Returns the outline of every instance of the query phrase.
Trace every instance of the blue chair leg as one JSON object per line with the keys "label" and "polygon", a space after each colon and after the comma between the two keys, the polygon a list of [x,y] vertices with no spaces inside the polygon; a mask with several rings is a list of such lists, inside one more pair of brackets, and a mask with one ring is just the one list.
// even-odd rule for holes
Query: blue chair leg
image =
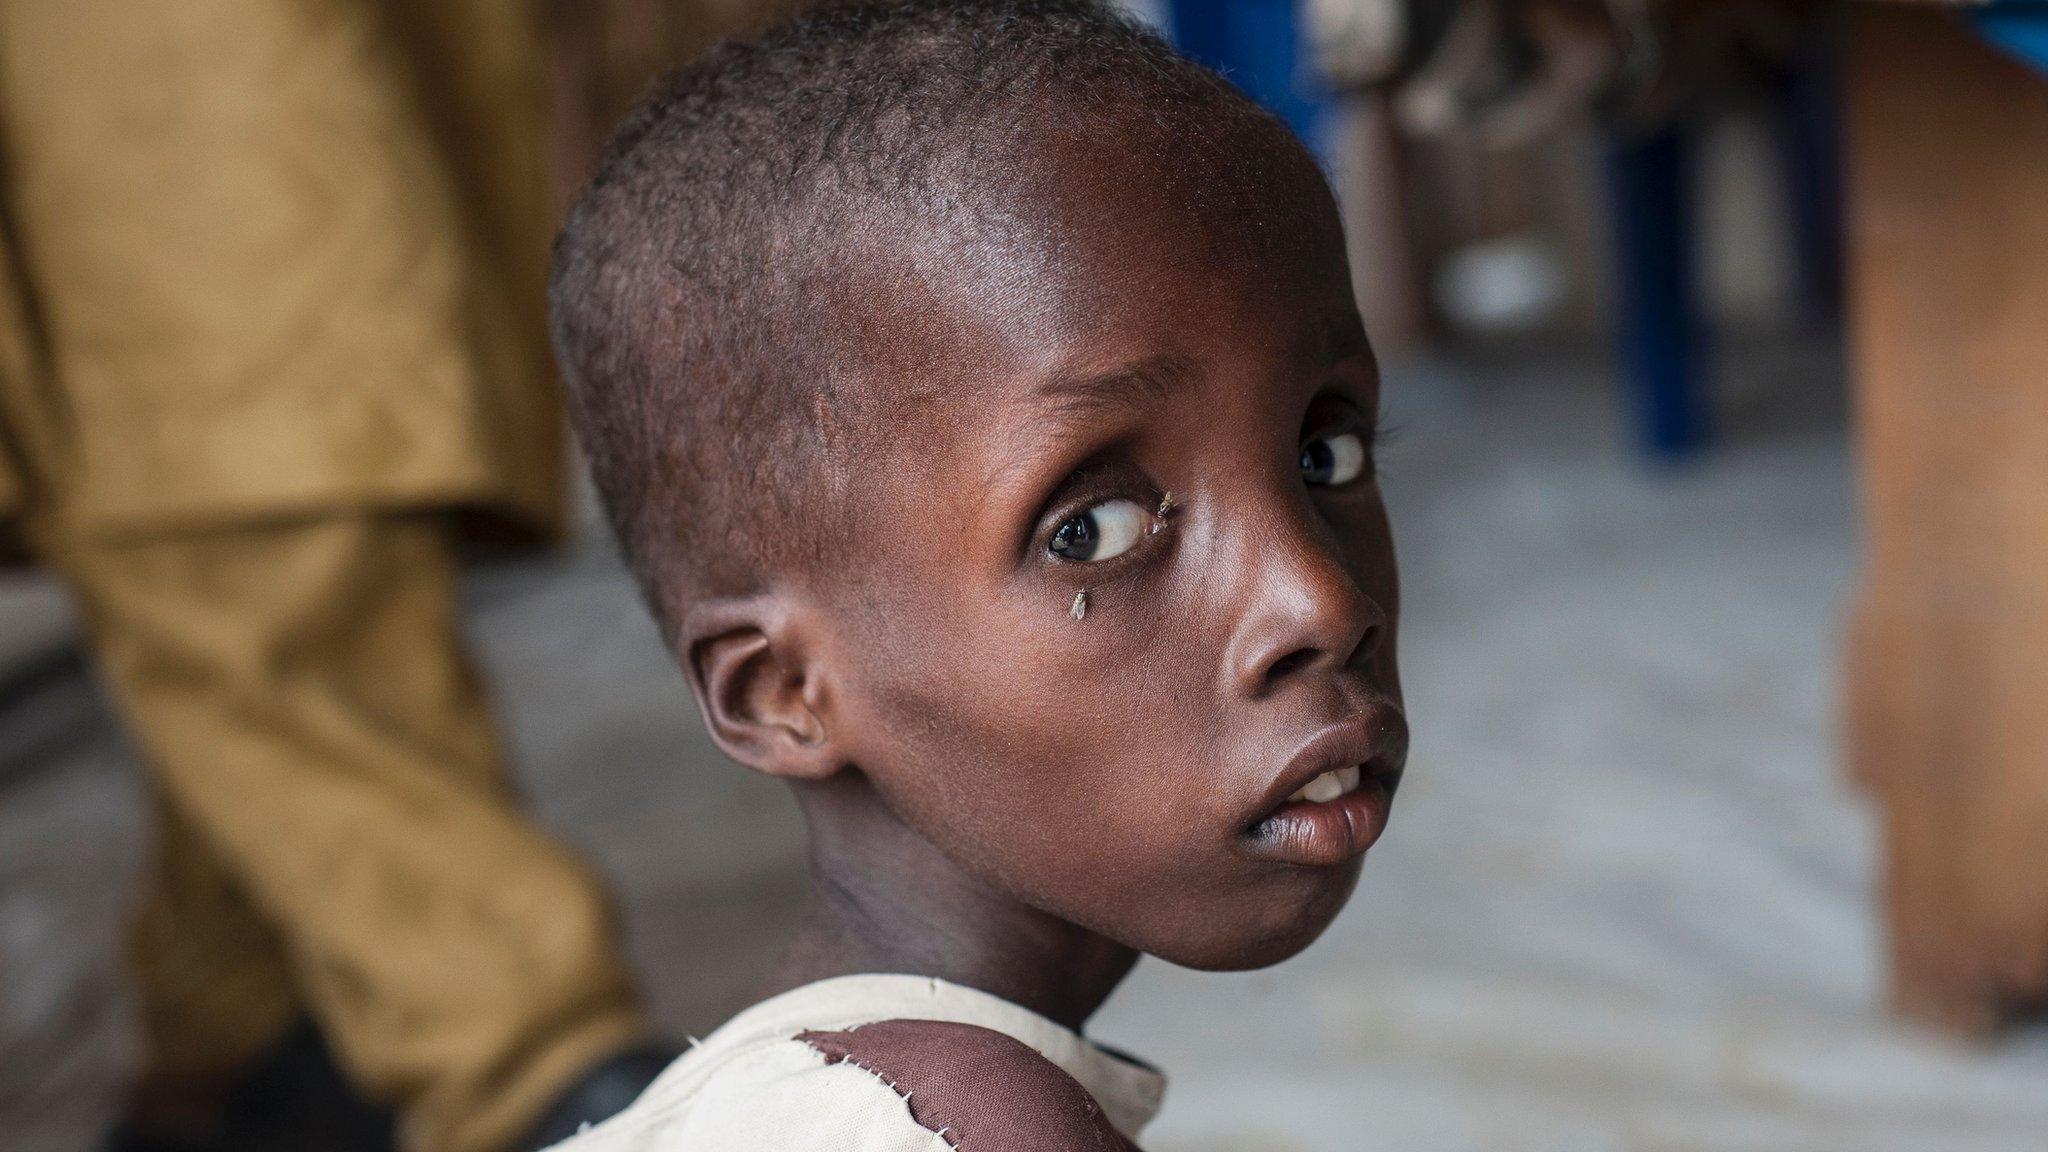
{"label": "blue chair leg", "polygon": [[1694,287],[1692,241],[1693,223],[1687,176],[1687,146],[1682,129],[1672,128],[1643,138],[1609,140],[1606,165],[1614,227],[1619,371],[1642,449],[1653,461],[1676,461],[1695,454],[1711,436],[1709,409],[1703,390],[1703,349]]}
{"label": "blue chair leg", "polygon": [[1791,69],[1783,79],[1777,133],[1786,176],[1803,319],[1811,329],[1828,332],[1839,324],[1843,300],[1844,256],[1839,71],[1830,37],[1810,33]]}

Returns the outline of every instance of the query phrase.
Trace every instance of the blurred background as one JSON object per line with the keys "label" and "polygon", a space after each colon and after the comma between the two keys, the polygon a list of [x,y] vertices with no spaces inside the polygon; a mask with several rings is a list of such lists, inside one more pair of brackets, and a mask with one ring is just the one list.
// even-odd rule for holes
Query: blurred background
{"label": "blurred background", "polygon": [[[1354,0],[1148,0],[1136,9],[1288,119],[1325,160],[1344,206],[1360,300],[1383,363],[1392,442],[1384,467],[1406,585],[1402,657],[1416,745],[1396,818],[1349,910],[1305,956],[1263,973],[1205,976],[1146,961],[1090,1031],[1170,1071],[1168,1101],[1146,1144],[1157,1152],[1425,1150],[1504,1152],[2020,1152],[2048,1148],[2048,1032],[2031,1017],[2048,984],[2048,344],[2048,64],[2038,59],[2048,12],[2024,3],[1960,14],[1918,5],[1377,3]],[[586,854],[612,883],[657,1021],[700,1036],[745,1004],[804,893],[801,827],[783,792],[715,753],[583,490],[565,548],[474,567],[463,586],[464,619],[508,732],[519,783],[541,823]],[[119,1101],[135,1043],[121,940],[150,836],[135,754],[93,676],[62,587],[25,569],[0,581],[0,1149],[90,1148]],[[560,203],[650,75],[777,11],[752,0],[587,0],[546,12],[554,195]]]}

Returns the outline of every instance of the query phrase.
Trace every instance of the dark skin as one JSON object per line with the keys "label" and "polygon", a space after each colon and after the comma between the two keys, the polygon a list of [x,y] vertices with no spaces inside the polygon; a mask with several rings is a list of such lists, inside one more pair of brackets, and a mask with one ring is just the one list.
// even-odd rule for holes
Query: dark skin
{"label": "dark skin", "polygon": [[[1355,309],[1337,218],[1320,180],[1283,139],[1253,135],[1225,150],[1245,172],[1203,172],[1145,129],[1039,135],[1010,153],[971,213],[907,218],[839,290],[864,303],[839,339],[878,397],[843,430],[869,452],[854,490],[859,556],[826,572],[785,573],[754,595],[697,602],[682,612],[679,643],[712,736],[741,763],[792,782],[812,832],[814,897],[772,990],[852,972],[916,972],[983,989],[1078,1029],[1144,952],[1207,970],[1264,967],[1307,947],[1339,912],[1382,825],[1407,749],[1393,639],[1398,600],[1393,545],[1370,459],[1379,379]],[[1283,803],[1312,776],[1348,765],[1359,769],[1357,793],[1330,804]]]}

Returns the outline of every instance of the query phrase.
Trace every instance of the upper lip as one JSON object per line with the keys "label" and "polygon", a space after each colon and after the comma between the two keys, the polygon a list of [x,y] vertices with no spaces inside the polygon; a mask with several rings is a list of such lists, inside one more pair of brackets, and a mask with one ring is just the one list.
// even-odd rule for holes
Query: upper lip
{"label": "upper lip", "polygon": [[1324,727],[1300,745],[1266,791],[1253,821],[1269,815],[1304,785],[1324,773],[1356,765],[1362,767],[1362,779],[1379,779],[1390,788],[1399,777],[1402,727],[1398,711],[1390,705],[1377,704],[1348,719]]}

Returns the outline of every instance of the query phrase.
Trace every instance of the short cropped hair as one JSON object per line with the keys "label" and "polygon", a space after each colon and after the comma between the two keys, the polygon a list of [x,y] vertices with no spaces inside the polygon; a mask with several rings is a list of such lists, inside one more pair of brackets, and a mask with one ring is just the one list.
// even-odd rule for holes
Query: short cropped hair
{"label": "short cropped hair", "polygon": [[550,288],[553,340],[595,478],[626,556],[672,640],[673,613],[694,598],[757,592],[792,564],[819,565],[841,554],[859,453],[839,441],[857,370],[834,342],[820,338],[844,303],[818,290],[819,273],[877,211],[956,197],[971,176],[958,151],[978,133],[1027,131],[1047,114],[1173,125],[1176,147],[1251,131],[1278,134],[1305,157],[1284,128],[1216,74],[1182,57],[1142,23],[1086,0],[905,0],[821,7],[749,39],[727,41],[657,83],[612,138],[595,179],[573,207],[556,245]]}

